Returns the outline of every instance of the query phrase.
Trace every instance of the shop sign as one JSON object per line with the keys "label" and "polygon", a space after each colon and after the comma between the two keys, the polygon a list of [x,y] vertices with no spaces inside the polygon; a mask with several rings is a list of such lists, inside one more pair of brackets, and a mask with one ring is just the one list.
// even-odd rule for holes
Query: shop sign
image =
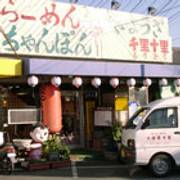
{"label": "shop sign", "polygon": [[16,59],[4,57],[0,57],[0,63],[1,61],[0,70],[0,77],[21,76],[22,74],[22,60],[20,59]]}
{"label": "shop sign", "polygon": [[128,98],[126,97],[117,97],[119,98],[115,98],[115,111],[124,111],[128,109]]}
{"label": "shop sign", "polygon": [[94,111],[94,125],[96,126],[100,126],[105,127],[112,126],[112,109],[107,107],[101,107]]}
{"label": "shop sign", "polygon": [[38,56],[59,57],[102,59],[106,60],[109,59],[114,60],[154,62],[171,63],[172,61],[171,39],[169,36],[168,23],[167,18],[154,16],[150,16],[104,9],[83,6],[67,3],[61,3],[51,0],[43,0],[39,1],[35,0],[0,0],[0,45],[1,53],[6,54],[12,54],[16,53],[22,55]]}
{"label": "shop sign", "polygon": [[178,87],[174,86],[174,84],[172,80],[170,81],[169,79],[169,83],[165,86],[160,86],[160,94],[161,98],[165,98],[172,97],[179,95],[178,91]]}

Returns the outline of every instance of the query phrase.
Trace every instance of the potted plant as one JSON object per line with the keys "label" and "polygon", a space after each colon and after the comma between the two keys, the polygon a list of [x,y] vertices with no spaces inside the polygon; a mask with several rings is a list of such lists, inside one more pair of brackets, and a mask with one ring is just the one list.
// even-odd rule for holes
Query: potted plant
{"label": "potted plant", "polygon": [[104,155],[105,159],[109,160],[113,160],[113,161],[118,159],[118,147],[116,142],[118,141],[118,136],[119,134],[114,130],[118,130],[115,127],[114,123],[112,126],[105,129],[104,132],[105,137],[104,135],[104,137],[106,141],[105,142]]}
{"label": "potted plant", "polygon": [[114,123],[113,121],[112,128],[112,133],[113,139],[116,143],[118,147],[118,151],[119,150],[121,145],[121,141],[122,127],[120,123],[116,121]]}
{"label": "potted plant", "polygon": [[59,136],[55,134],[51,134],[53,135],[49,135],[49,137],[47,141],[43,143],[43,153],[45,157],[46,158],[50,161],[55,161],[60,160],[69,159],[69,157],[70,151],[68,146],[62,142]]}

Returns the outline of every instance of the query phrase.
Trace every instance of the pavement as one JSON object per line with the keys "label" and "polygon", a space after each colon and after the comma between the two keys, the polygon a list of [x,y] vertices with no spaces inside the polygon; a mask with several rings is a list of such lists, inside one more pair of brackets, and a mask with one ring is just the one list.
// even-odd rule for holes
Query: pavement
{"label": "pavement", "polygon": [[[14,179],[23,180],[57,180],[55,179],[62,180],[77,179],[77,180],[81,179],[102,180],[132,180],[130,179],[137,180],[155,180],[153,179],[159,180],[163,178],[155,178],[148,169],[144,169],[131,165],[126,165],[121,163],[117,161],[108,161],[98,160],[96,161],[71,161],[71,163],[69,166],[65,167],[43,170],[32,170],[32,171],[21,169],[23,168],[16,168],[14,172],[9,176],[1,175],[0,173],[0,179],[5,180],[16,180]],[[175,180],[175,179],[179,180],[180,179],[180,175],[179,170],[174,173],[172,177],[172,178],[166,177],[163,179],[171,180],[169,179]]]}
{"label": "pavement", "polygon": [[129,176],[133,176],[133,175],[135,171],[133,170],[131,173],[130,169],[134,169],[134,167],[135,166],[131,166],[123,164],[117,161],[110,161],[98,160],[96,161],[92,160],[90,161],[71,161],[70,165],[65,167],[52,169],[42,170],[33,170],[31,171],[16,167],[16,168],[12,175],[15,176],[30,176],[59,177],[79,178],[80,177],[92,178],[92,177],[96,178],[107,177],[120,177],[118,176],[124,177]]}
{"label": "pavement", "polygon": [[[124,164],[116,159],[114,160],[107,160],[99,156],[94,155],[93,158],[88,158],[92,156],[87,155],[83,156],[81,154],[80,158],[75,155],[71,156],[71,162],[70,164],[60,168],[55,168],[40,170],[29,170],[21,168],[16,166],[15,170],[11,176],[9,176],[8,180],[12,177],[16,177],[21,180],[21,177],[27,177],[26,180],[30,177],[34,177],[39,178],[43,180],[51,178],[56,179],[57,177],[66,178],[86,178],[84,179],[92,178],[96,179],[97,178],[116,178],[120,177],[122,178],[131,177],[135,177],[137,172],[141,170],[140,169],[134,166]],[[3,180],[4,180],[4,176],[3,175]]]}
{"label": "pavement", "polygon": [[[112,161],[103,159],[78,160],[80,159],[77,158],[73,158],[68,166],[63,167],[59,168],[39,170],[26,170],[19,167],[16,167],[16,168],[12,175],[8,176],[5,176],[0,174],[0,179],[5,180],[15,180],[16,178],[19,180],[54,180],[59,179],[57,180],[82,179],[92,179],[105,180],[103,179],[110,180],[131,180],[129,179],[138,180],[140,179],[145,180],[154,180],[154,179],[158,180],[162,178],[155,178],[148,169],[143,169],[136,166],[132,165],[123,164],[123,163],[117,160]],[[175,179],[179,180],[180,178],[180,174],[178,169],[171,177],[172,178],[167,177],[163,178],[170,180],[170,179],[175,180]]]}

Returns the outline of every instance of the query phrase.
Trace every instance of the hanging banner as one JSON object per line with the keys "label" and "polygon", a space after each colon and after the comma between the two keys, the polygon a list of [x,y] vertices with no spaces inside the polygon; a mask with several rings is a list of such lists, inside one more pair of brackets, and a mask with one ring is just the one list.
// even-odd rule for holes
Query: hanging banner
{"label": "hanging banner", "polygon": [[51,0],[43,0],[39,1],[35,0],[0,0],[0,53],[7,54],[14,54],[36,56],[82,58],[88,59],[86,58],[105,59],[103,60],[109,59],[113,60],[154,62],[171,63],[172,61],[172,56],[171,39],[169,36],[168,23],[167,18],[161,17],[136,14],[104,9],[96,8],[65,3],[61,3]]}

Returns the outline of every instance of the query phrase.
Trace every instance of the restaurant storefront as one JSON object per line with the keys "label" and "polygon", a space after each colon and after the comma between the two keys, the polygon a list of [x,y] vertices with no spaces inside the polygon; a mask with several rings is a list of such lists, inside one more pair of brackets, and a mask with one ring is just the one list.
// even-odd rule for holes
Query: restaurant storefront
{"label": "restaurant storefront", "polygon": [[[27,108],[32,107],[40,109],[40,116],[36,119],[28,122],[34,123],[38,119],[49,126],[51,132],[57,133],[62,132],[66,135],[66,139],[70,144],[74,144],[80,146],[91,146],[95,137],[96,131],[99,127],[105,127],[111,125],[113,120],[117,120],[125,123],[130,115],[138,105],[144,105],[150,101],[161,97],[161,92],[165,92],[162,97],[169,96],[170,87],[166,88],[159,87],[159,79],[164,82],[163,78],[173,81],[180,77],[180,66],[172,64],[172,54],[171,39],[169,35],[168,24],[167,19],[163,17],[149,16],[142,15],[95,8],[44,0],[40,2],[29,0],[25,1],[21,0],[12,4],[10,1],[4,0],[0,5],[5,9],[11,9],[11,14],[6,13],[2,15],[0,20],[3,31],[7,34],[6,38],[2,35],[0,42],[1,52],[9,56],[14,56],[14,50],[23,60],[23,74],[20,78],[10,79],[8,83],[6,79],[1,79],[0,82],[9,89],[9,94],[15,94],[14,98],[9,99],[9,107],[13,107],[11,100],[17,98],[15,107],[22,108]],[[171,95],[177,94],[177,89]],[[17,84],[21,88],[14,88]],[[35,11],[32,7],[37,7]],[[13,88],[8,87],[13,85]]]}

